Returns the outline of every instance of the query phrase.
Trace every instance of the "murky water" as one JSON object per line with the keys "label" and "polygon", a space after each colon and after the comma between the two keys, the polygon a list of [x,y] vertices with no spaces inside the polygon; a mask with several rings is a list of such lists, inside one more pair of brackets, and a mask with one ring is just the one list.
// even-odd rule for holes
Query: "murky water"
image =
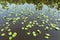
{"label": "murky water", "polygon": [[[16,32],[17,33],[17,36],[15,38],[13,38],[13,40],[60,40],[60,30],[58,31],[55,30],[54,28],[51,31],[49,28],[47,31],[44,30],[45,27],[47,26],[51,27],[51,26],[49,26],[50,25],[50,23],[56,24],[58,27],[60,27],[60,21],[58,23],[56,23],[57,22],[57,19],[60,19],[60,11],[58,9],[57,12],[53,13],[53,11],[51,13],[48,12],[48,8],[46,9],[46,6],[45,9],[43,8],[43,10],[36,10],[34,3],[30,3],[29,5],[28,3],[24,3],[24,4],[14,4],[14,3],[11,4],[11,3],[8,3],[7,1],[6,5],[4,3],[0,4],[0,30],[3,28],[4,29],[4,31],[0,31],[0,34],[5,33],[7,35],[3,36],[3,37],[0,35],[0,40],[9,40],[10,35],[8,35],[8,33],[9,31],[8,31],[5,29],[7,27],[6,22],[9,22],[8,26],[10,24],[9,28],[8,29],[11,29],[11,32],[13,32],[13,33]],[[48,23],[43,24],[44,26],[42,26],[40,27],[37,24],[34,24],[34,26],[31,28],[27,30],[23,30],[21,29],[22,27],[26,27],[26,25],[28,25],[31,20],[33,22],[34,20],[37,20],[37,23],[39,24],[42,25],[42,21],[44,20],[45,23],[47,18],[44,18],[44,15],[48,16],[48,19],[49,20]],[[26,34],[27,32],[31,32],[32,33],[34,31],[37,33],[37,36],[35,37],[32,34],[31,35],[28,35]],[[49,39],[45,39],[44,36],[47,33],[51,34],[51,36],[49,37]],[[42,31],[42,34],[40,34],[37,32],[38,29]],[[16,18],[16,20],[11,20],[11,21],[8,21],[8,19],[12,18],[13,19]],[[24,22],[24,19],[26,22],[24,23],[24,25],[21,24],[21,22]],[[13,21],[16,21],[16,24],[13,24]],[[17,20],[17,17],[19,17],[21,19]],[[59,11],[59,12],[58,11]],[[26,19],[25,18],[26,18]],[[16,20],[17,20],[17,21]]]}

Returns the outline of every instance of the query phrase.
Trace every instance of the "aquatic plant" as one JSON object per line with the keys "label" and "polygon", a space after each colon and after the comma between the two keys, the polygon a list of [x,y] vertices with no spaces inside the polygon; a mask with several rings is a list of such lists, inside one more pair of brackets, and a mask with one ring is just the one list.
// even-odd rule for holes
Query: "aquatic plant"
{"label": "aquatic plant", "polygon": [[[45,12],[44,11],[40,11],[40,10],[34,10],[32,11],[30,10],[30,8],[25,9],[25,11],[23,11],[23,9],[20,10],[18,8],[19,12],[16,12],[16,11],[15,12],[11,12],[8,14],[8,16],[6,15],[1,18],[5,21],[5,27],[1,29],[2,34],[0,36],[3,36],[4,37],[6,34],[4,31],[7,31],[9,36],[9,40],[13,40],[13,38],[15,38],[18,35],[18,33],[14,31],[14,32],[12,31],[14,29],[13,26],[17,28],[21,29],[18,31],[21,32],[20,30],[22,30],[22,32],[26,31],[26,33],[23,33],[29,36],[32,35],[33,37],[38,37],[38,34],[40,36],[40,35],[43,35],[42,29],[44,32],[46,31],[47,32],[49,29],[51,32],[52,30],[59,31],[60,30],[59,25],[60,23],[58,23],[60,21],[60,19],[57,18],[54,18],[54,15],[52,15],[52,13],[50,13],[47,11],[48,13]],[[50,33],[46,33],[46,34],[44,33],[45,35],[44,36],[45,39],[49,39],[51,37],[51,34]],[[55,16],[55,17],[58,17],[58,16]],[[12,17],[14,15],[14,17]],[[19,24],[19,26],[17,26]],[[14,13],[12,14],[12,13]],[[12,26],[12,25],[14,25]],[[9,11],[9,10],[8,10]],[[57,13],[58,14],[58,13]],[[2,14],[3,15],[3,14]],[[4,19],[5,19],[5,20]],[[57,20],[56,20],[57,19]],[[58,24],[57,23],[58,23]],[[13,29],[12,28],[13,28]],[[16,30],[16,29],[15,29]]]}

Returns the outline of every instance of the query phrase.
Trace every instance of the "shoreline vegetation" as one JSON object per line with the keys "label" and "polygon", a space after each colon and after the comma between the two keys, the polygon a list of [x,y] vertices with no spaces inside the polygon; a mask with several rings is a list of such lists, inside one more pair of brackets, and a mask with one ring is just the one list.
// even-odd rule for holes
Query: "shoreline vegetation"
{"label": "shoreline vegetation", "polygon": [[0,2],[5,2],[6,4],[6,2],[18,4],[17,3],[21,4],[19,3],[26,3],[24,2],[31,3],[37,4],[40,3],[51,4],[56,3],[60,4],[60,0],[0,0]]}
{"label": "shoreline vegetation", "polygon": [[55,4],[59,5],[58,6],[57,10],[58,9],[60,9],[60,1],[58,0],[0,0],[0,4],[4,5],[6,8],[7,2],[10,4],[14,3],[15,4],[25,4],[26,3],[31,4],[31,3],[35,5],[37,9],[38,7],[40,9],[41,6],[42,8],[42,4],[51,5],[49,6],[54,7]]}

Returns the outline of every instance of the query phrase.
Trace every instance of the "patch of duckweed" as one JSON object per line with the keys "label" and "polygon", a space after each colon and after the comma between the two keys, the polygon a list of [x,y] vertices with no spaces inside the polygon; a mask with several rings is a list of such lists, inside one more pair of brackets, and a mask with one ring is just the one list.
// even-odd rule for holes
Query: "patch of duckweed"
{"label": "patch of duckweed", "polygon": [[5,31],[3,30],[5,29],[1,29],[1,32]]}
{"label": "patch of duckweed", "polygon": [[12,35],[12,32],[9,32],[8,35]]}
{"label": "patch of duckweed", "polygon": [[5,33],[2,33],[1,36],[5,36]]}
{"label": "patch of duckweed", "polygon": [[47,33],[46,33],[44,37],[45,39],[49,39],[49,38],[51,35]]}
{"label": "patch of duckweed", "polygon": [[44,30],[49,30],[49,27],[47,25]]}
{"label": "patch of duckweed", "polygon": [[[52,18],[49,18],[49,16],[45,14],[43,14],[44,12],[40,14],[40,12],[38,12],[39,10],[36,11],[31,11],[30,8],[27,8],[26,11],[23,11],[23,9],[21,9],[20,13],[13,13],[13,12],[11,12],[7,15],[10,16],[11,18],[8,17],[7,16],[4,16],[1,18],[6,19],[6,23],[4,24],[5,27],[5,24],[6,24],[6,27],[1,29],[1,32],[4,32],[5,29],[8,32],[8,35],[9,35],[9,40],[13,40],[13,38],[15,38],[19,34],[17,32],[13,32],[11,31],[12,29],[10,29],[11,23],[13,23],[15,25],[17,23],[17,21],[20,22],[20,24],[22,24],[22,27],[21,28],[23,31],[29,31],[29,32],[26,32],[27,35],[32,35],[34,37],[38,36],[40,34],[44,33],[41,30],[43,28],[44,31],[51,30],[55,29],[57,31],[60,30],[60,28],[57,26],[57,24],[56,24],[57,22],[54,23],[54,22],[52,22],[55,19],[53,18],[54,16]],[[45,36],[44,36],[45,39],[49,39],[51,35],[47,33],[45,34]],[[0,36],[5,36],[7,34],[3,33]],[[15,14],[15,17],[12,18],[11,16],[13,16]],[[60,21],[60,19],[57,19],[58,22]],[[37,28],[38,27],[39,29],[35,29],[35,27]],[[33,28],[33,30],[32,31],[30,30],[31,29]],[[27,24],[25,25],[25,23]],[[34,12],[32,13],[32,12]],[[35,13],[35,12],[37,12]],[[27,13],[25,14],[25,13]],[[33,16],[31,17],[31,16]],[[31,18],[33,18],[31,19]],[[16,10],[16,9],[15,9]],[[34,13],[35,13],[35,14]],[[37,14],[36,14],[37,13]],[[50,15],[50,14],[49,14]],[[22,20],[22,21],[21,20]],[[21,21],[21,22],[20,22]]]}
{"label": "patch of duckweed", "polygon": [[38,30],[36,31],[40,34],[42,34],[41,30]]}
{"label": "patch of duckweed", "polygon": [[14,38],[18,35],[17,34],[15,31],[12,35],[13,39]]}
{"label": "patch of duckweed", "polygon": [[6,30],[9,31],[11,31],[11,29]]}
{"label": "patch of duckweed", "polygon": [[22,27],[22,31],[23,30],[26,28]]}
{"label": "patch of duckweed", "polygon": [[10,35],[9,40],[12,40],[14,38],[11,36]]}
{"label": "patch of duckweed", "polygon": [[27,32],[27,35],[30,35],[31,33],[32,32]]}
{"label": "patch of duckweed", "polygon": [[[9,36],[8,38],[9,38],[9,40],[13,40],[13,38],[15,38],[17,36],[17,32],[12,32],[11,29],[8,27],[8,25],[7,25],[7,27],[1,29],[1,31],[2,33],[0,35],[1,36],[3,37],[6,36],[6,33],[4,33],[5,30],[7,32],[9,33],[7,35]],[[8,23],[7,23],[8,24]]]}
{"label": "patch of duckweed", "polygon": [[34,32],[33,30],[32,35],[36,37],[37,35],[35,31]]}
{"label": "patch of duckweed", "polygon": [[3,16],[3,19],[6,19],[6,16]]}

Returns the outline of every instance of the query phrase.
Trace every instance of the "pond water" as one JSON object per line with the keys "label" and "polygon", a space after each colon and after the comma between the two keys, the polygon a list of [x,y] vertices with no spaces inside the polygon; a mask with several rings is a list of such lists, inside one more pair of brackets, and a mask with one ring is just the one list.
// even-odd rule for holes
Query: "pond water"
{"label": "pond water", "polygon": [[[0,4],[0,40],[60,40],[60,10],[58,10],[55,8],[51,8],[44,4],[42,8],[42,10],[38,10],[37,8],[37,11],[34,3],[29,3],[31,4],[26,3],[22,4],[23,3],[19,4],[16,4],[7,2],[6,5],[3,3]],[[44,38],[44,37],[46,33],[51,35],[48,39]],[[12,36],[15,31],[17,34],[15,38],[13,35],[13,39],[8,38],[11,37],[12,37]],[[38,30],[41,30],[42,34],[38,34],[40,33],[36,31]],[[37,36],[34,36],[33,32],[36,32]],[[49,29],[47,30],[43,30],[47,27],[49,27]],[[29,35],[27,35],[27,32],[31,32],[31,34]],[[12,35],[9,35],[9,32],[12,32]],[[29,24],[30,21],[31,24]],[[5,36],[1,36],[4,35],[5,34]],[[29,25],[28,27],[26,26]],[[45,23],[45,24],[44,25],[44,23]],[[31,27],[31,25],[32,25],[32,26]],[[30,26],[30,27],[29,28],[29,26]],[[22,27],[23,27],[23,28],[22,29]],[[24,28],[25,28],[25,29],[24,30]],[[55,31],[55,29],[56,29],[56,30]]]}

